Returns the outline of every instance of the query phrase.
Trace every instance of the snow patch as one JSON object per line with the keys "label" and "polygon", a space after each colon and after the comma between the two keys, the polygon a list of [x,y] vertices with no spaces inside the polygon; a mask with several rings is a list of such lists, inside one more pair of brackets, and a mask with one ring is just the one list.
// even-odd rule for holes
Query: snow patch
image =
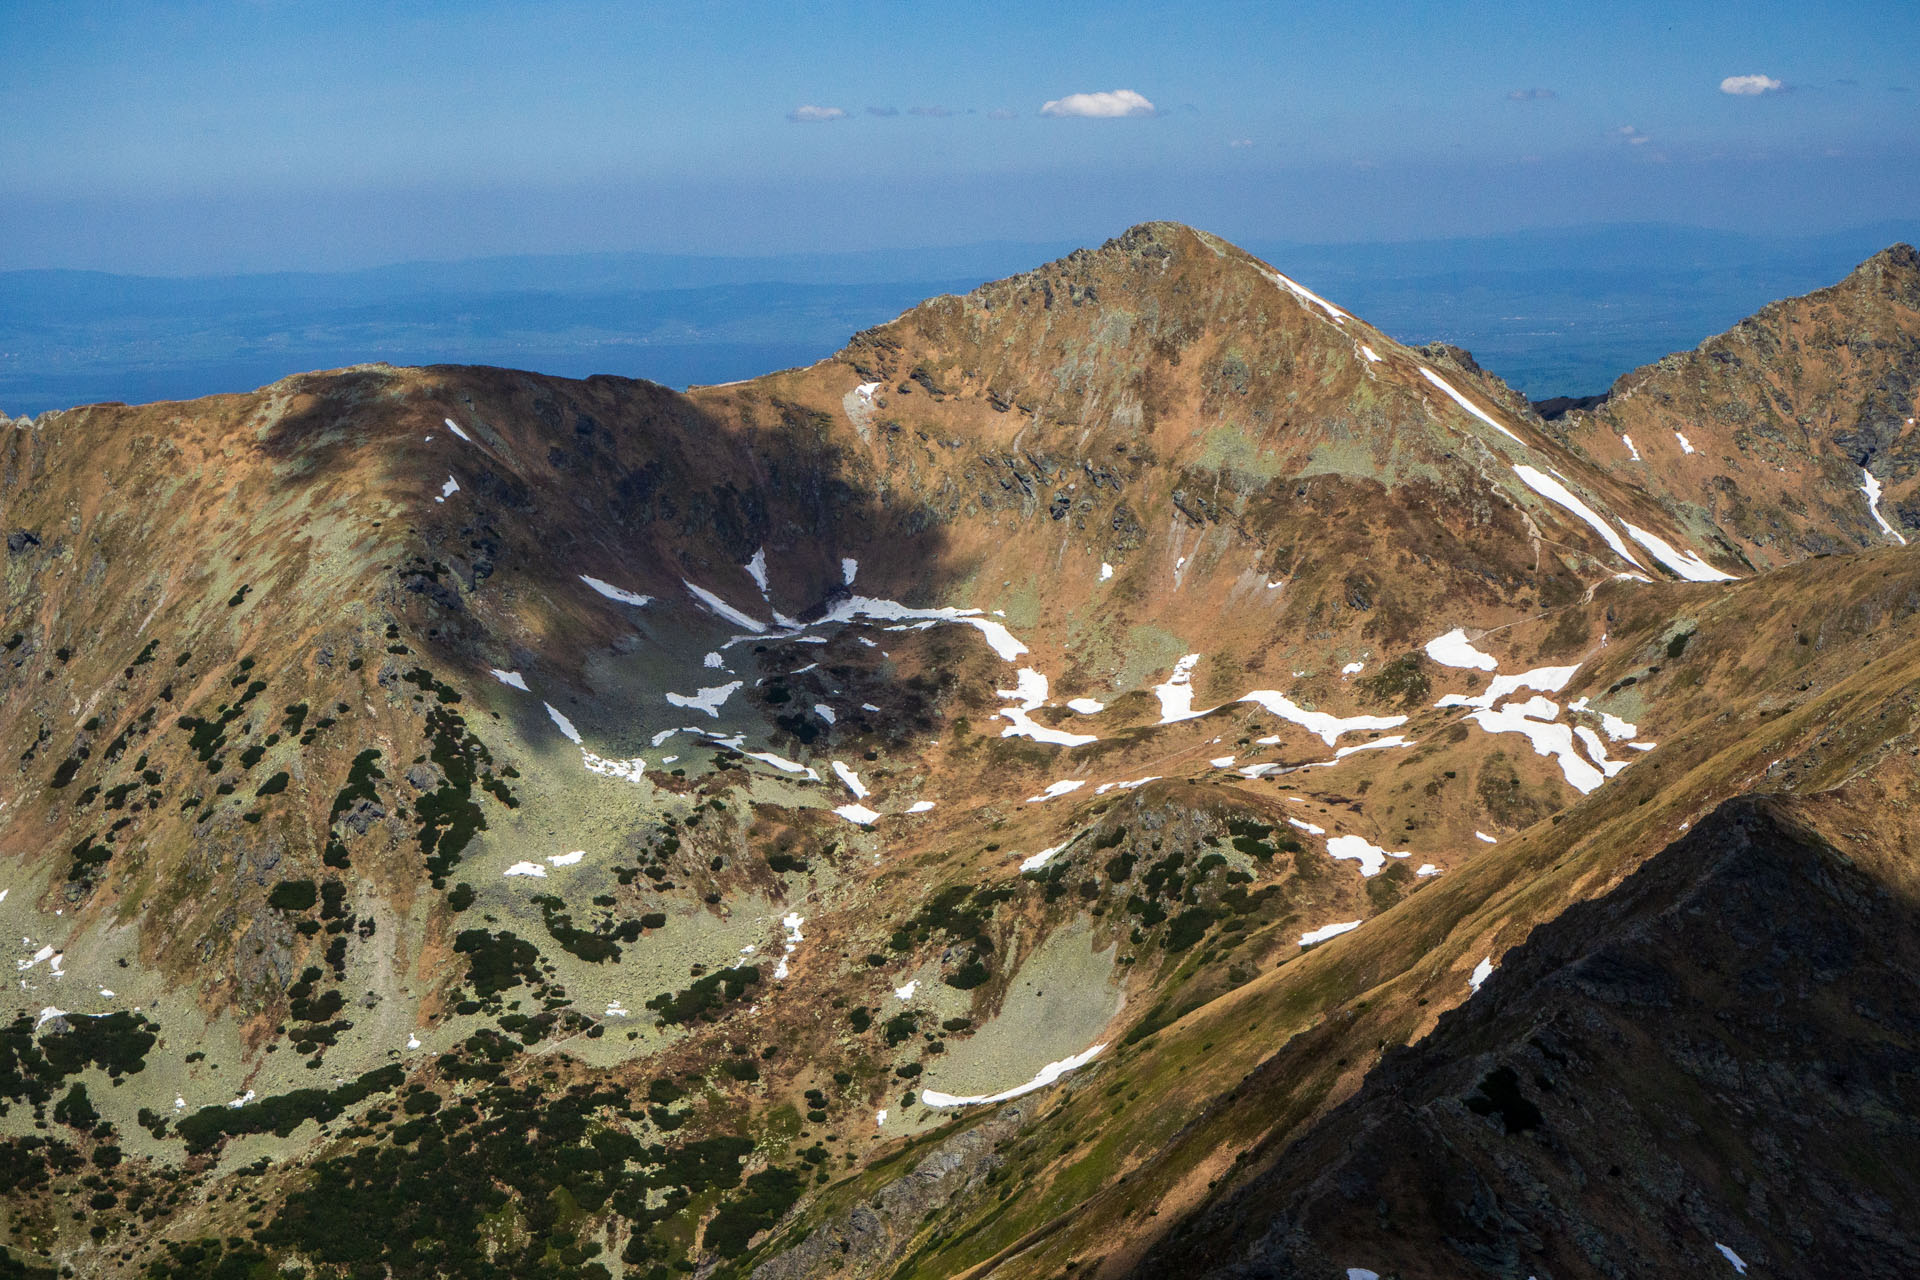
{"label": "snow patch", "polygon": [[1455,668],[1497,671],[1498,661],[1490,655],[1476,649],[1466,636],[1463,628],[1456,628],[1451,631],[1428,642],[1424,650],[1429,658],[1442,665]]}
{"label": "snow patch", "polygon": [[1691,454],[1696,451],[1685,435],[1675,430],[1674,434],[1677,441],[1682,449],[1684,454]]}
{"label": "snow patch", "polygon": [[1629,534],[1664,565],[1685,580],[1699,582],[1734,581],[1736,576],[1719,571],[1691,551],[1681,552],[1656,535],[1632,524],[1623,522]]}
{"label": "snow patch", "polygon": [[1719,1242],[1715,1242],[1715,1247],[1734,1269],[1737,1274],[1744,1275],[1747,1269],[1747,1264],[1731,1247]]}
{"label": "snow patch", "polygon": [[509,671],[497,668],[491,668],[490,673],[494,678],[504,685],[523,691],[531,692],[523,676],[518,671]]}
{"label": "snow patch", "polygon": [[831,769],[847,788],[856,800],[865,799],[869,793],[867,788],[853,769],[841,761],[836,760],[831,763]]}
{"label": "snow patch", "polygon": [[870,826],[877,820],[880,814],[859,804],[846,804],[835,808],[833,812],[858,825]]}
{"label": "snow patch", "polygon": [[746,571],[756,584],[764,598],[768,592],[768,579],[764,547],[758,549],[744,567]]}
{"label": "snow patch", "polygon": [[1355,919],[1355,921],[1331,924],[1302,934],[1299,939],[1299,945],[1304,948],[1314,945],[1358,928],[1363,922]]}
{"label": "snow patch", "polygon": [[1047,677],[1032,668],[1019,668],[1016,673],[1016,687],[1011,690],[996,690],[997,696],[1016,700],[1016,705],[1004,709],[997,714],[1011,723],[1002,732],[1003,737],[1024,736],[1041,742],[1064,746],[1079,746],[1098,741],[1097,735],[1083,734],[1048,728],[1033,720],[1030,713],[1045,705],[1049,687]]}
{"label": "snow patch", "polygon": [[1630,454],[1630,460],[1637,462],[1643,461],[1629,434],[1622,433],[1621,439],[1628,449]]}
{"label": "snow patch", "polygon": [[1573,744],[1573,732],[1566,724],[1544,723],[1557,714],[1558,707],[1547,699],[1536,697],[1523,704],[1509,704],[1501,709],[1479,709],[1468,716],[1489,733],[1518,733],[1528,738],[1536,754],[1555,758],[1567,782],[1585,795],[1594,791],[1605,781],[1605,775],[1579,755]]}
{"label": "snow patch", "polygon": [[1062,844],[1041,851],[1024,859],[1019,865],[1019,870],[1024,873],[1038,870],[1046,866],[1053,857],[1067,846]]}
{"label": "snow patch", "polygon": [[1052,1084],[1062,1076],[1090,1062],[1107,1047],[1104,1042],[1092,1046],[1081,1053],[1046,1065],[1030,1080],[1022,1084],[992,1095],[959,1097],[934,1090],[924,1090],[921,1095],[922,1104],[940,1108],[998,1103],[1033,1092]]}
{"label": "snow patch", "polygon": [[1427,380],[1451,398],[1456,404],[1469,413],[1518,443],[1525,443],[1520,437],[1475,405],[1431,369],[1421,365],[1420,371]]}
{"label": "snow patch", "polygon": [[686,695],[668,691],[664,696],[668,704],[682,708],[699,710],[717,719],[720,708],[733,693],[744,687],[744,681],[736,680],[721,686],[700,688],[696,695]]}
{"label": "snow patch", "polygon": [[805,937],[801,930],[805,918],[795,912],[789,912],[781,918],[781,923],[786,932],[784,950],[773,974],[774,980],[784,980],[790,975],[789,960]]}
{"label": "snow patch", "polygon": [[543,704],[551,720],[563,735],[577,745],[582,742],[581,736],[576,728],[568,718],[550,704]]}
{"label": "snow patch", "polygon": [[1513,469],[1530,489],[1567,510],[1595,530],[1619,556],[1638,567],[1644,567],[1632,554],[1618,535],[1602,517],[1558,480],[1532,467],[1516,464]]}
{"label": "snow patch", "polygon": [[585,850],[577,850],[565,854],[555,855],[549,855],[546,860],[551,865],[556,867],[577,865],[585,858]]}
{"label": "snow patch", "polygon": [[1493,966],[1490,956],[1481,960],[1474,968],[1469,978],[1469,983],[1471,991],[1476,993],[1490,976],[1493,970]]}
{"label": "snow patch", "polygon": [[1335,762],[1356,753],[1370,750],[1412,746],[1417,745],[1417,741],[1407,739],[1400,735],[1391,735],[1384,738],[1336,749]]}
{"label": "snow patch", "polygon": [[738,610],[712,592],[683,579],[683,584],[694,597],[711,612],[726,621],[742,627],[755,634],[764,634],[768,625]]}
{"label": "snow patch", "polygon": [[444,422],[447,428],[455,435],[462,440],[472,444],[471,439],[463,429],[459,426],[450,418],[445,418]]}
{"label": "snow patch", "polygon": [[1474,835],[1477,840],[1489,844],[1494,844],[1498,843],[1496,838],[1481,831],[1475,830]]}
{"label": "snow patch", "polygon": [[1325,312],[1332,322],[1343,325],[1348,318],[1348,314],[1280,272],[1261,273],[1277,285],[1290,291],[1300,302],[1318,307]]}
{"label": "snow patch", "polygon": [[1245,695],[1237,701],[1256,703],[1268,711],[1319,736],[1330,747],[1335,746],[1338,738],[1347,732],[1394,729],[1406,723],[1407,716],[1366,716],[1338,717],[1325,712],[1307,711],[1276,691],[1256,690]]}
{"label": "snow patch", "polygon": [[515,863],[503,872],[503,877],[547,878],[547,869],[537,863],[528,861],[521,861]]}
{"label": "snow patch", "polygon": [[1085,780],[1067,779],[1052,783],[1039,795],[1029,797],[1027,803],[1043,802],[1078,790],[1086,785]]}
{"label": "snow patch", "polygon": [[1568,666],[1539,668],[1511,675],[1496,675],[1485,692],[1472,698],[1457,694],[1445,695],[1433,705],[1437,708],[1464,706],[1489,708],[1497,701],[1523,688],[1552,692],[1562,690],[1579,668],[1579,663]]}
{"label": "snow patch", "polygon": [[581,574],[580,580],[602,596],[615,601],[635,606],[643,606],[651,602],[651,597],[639,594],[613,585],[590,575]]}
{"label": "snow patch", "polygon": [[440,494],[434,501],[439,502],[444,502],[446,498],[459,491],[460,487],[456,479],[450,475],[441,488]]}
{"label": "snow patch", "polygon": [[1871,515],[1881,530],[1896,539],[1901,546],[1907,545],[1907,540],[1888,522],[1879,509],[1879,502],[1882,491],[1881,482],[1868,471],[1863,468],[1863,483],[1860,489],[1866,497]]}
{"label": "snow patch", "polygon": [[1113,577],[1114,571],[1110,563],[1102,562],[1099,571],[1099,580],[1104,582],[1109,580]]}
{"label": "snow patch", "polygon": [[1086,715],[1098,714],[1105,709],[1105,704],[1090,698],[1081,697],[1068,700],[1065,705],[1071,710],[1079,714]]}
{"label": "snow patch", "polygon": [[1335,859],[1359,861],[1362,875],[1368,878],[1378,874],[1384,868],[1386,856],[1403,857],[1409,856],[1404,851],[1392,853],[1358,836],[1345,835],[1329,838],[1326,843],[1327,852]]}
{"label": "snow patch", "polygon": [[1153,689],[1161,705],[1161,725],[1198,717],[1201,713],[1193,711],[1193,693],[1190,674],[1202,655],[1192,652],[1179,659],[1167,681]]}

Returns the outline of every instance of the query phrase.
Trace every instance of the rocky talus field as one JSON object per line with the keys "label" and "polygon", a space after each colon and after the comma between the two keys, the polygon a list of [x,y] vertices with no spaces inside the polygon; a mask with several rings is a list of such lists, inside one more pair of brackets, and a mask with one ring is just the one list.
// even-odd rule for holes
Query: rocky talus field
{"label": "rocky talus field", "polygon": [[96,405],[0,423],[0,938],[16,964],[0,1020],[0,1277],[384,1277],[863,1278],[1897,1276],[1920,1262],[1920,549],[1920,257],[1903,245],[1548,419],[1457,347],[1407,347],[1275,268],[1204,232],[1158,222],[971,294],[930,299],[815,365],[687,393],[613,376],[576,381],[490,368],[356,366],[190,403]]}

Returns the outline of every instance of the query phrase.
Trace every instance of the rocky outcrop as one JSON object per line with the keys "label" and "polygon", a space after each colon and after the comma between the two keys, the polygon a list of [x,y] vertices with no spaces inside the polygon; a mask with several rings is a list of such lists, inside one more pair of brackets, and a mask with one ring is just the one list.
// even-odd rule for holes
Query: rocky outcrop
{"label": "rocky outcrop", "polygon": [[1002,1165],[997,1146],[1018,1131],[1027,1117],[1020,1105],[1002,1106],[991,1118],[940,1144],[909,1172],[833,1221],[814,1230],[800,1244],[764,1262],[752,1272],[753,1280],[811,1280],[815,1277],[857,1277],[892,1267],[932,1214],[960,1206],[981,1192],[990,1174]]}

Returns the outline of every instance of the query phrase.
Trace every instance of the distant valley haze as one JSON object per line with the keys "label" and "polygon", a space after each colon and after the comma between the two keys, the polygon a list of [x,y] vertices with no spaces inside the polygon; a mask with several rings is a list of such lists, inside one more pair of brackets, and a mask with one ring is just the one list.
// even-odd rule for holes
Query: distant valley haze
{"label": "distant valley haze", "polygon": [[[734,381],[825,358],[860,330],[888,321],[925,298],[1024,271],[1081,247],[1072,240],[751,257],[614,252],[418,262],[356,271],[172,277],[57,270],[0,272],[0,410],[31,414],[97,401],[139,402],[245,391],[297,372],[369,362],[493,364],[575,377],[612,373],[676,386]],[[1451,342],[1534,399],[1602,393],[1618,375],[1720,331],[1772,299],[1820,287],[1894,241],[1920,239],[1920,218],[1812,236],[1758,236],[1667,225],[1614,225],[1444,240],[1332,244],[1251,241],[1251,250],[1406,342]]]}

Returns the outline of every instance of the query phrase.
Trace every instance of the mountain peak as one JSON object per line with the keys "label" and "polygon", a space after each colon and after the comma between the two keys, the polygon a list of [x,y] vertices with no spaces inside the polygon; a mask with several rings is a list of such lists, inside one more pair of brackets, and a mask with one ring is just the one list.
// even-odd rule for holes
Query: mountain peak
{"label": "mountain peak", "polygon": [[1864,287],[1874,292],[1900,301],[1909,306],[1920,306],[1920,253],[1910,243],[1898,242],[1884,249],[1862,262],[1842,283],[1841,287]]}

